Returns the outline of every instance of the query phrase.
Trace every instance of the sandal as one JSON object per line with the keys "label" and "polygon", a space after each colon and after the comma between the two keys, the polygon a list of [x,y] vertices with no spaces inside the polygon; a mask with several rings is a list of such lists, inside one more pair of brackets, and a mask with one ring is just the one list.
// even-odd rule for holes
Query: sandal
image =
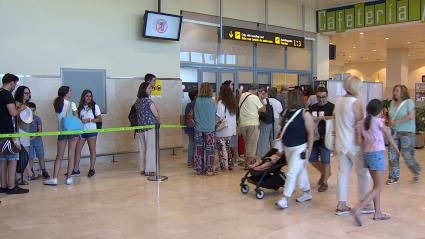
{"label": "sandal", "polygon": [[28,181],[31,181],[39,179],[40,175],[37,175],[37,176],[34,174],[28,177]]}
{"label": "sandal", "polygon": [[391,215],[389,214],[383,213],[377,217],[373,217],[373,220],[378,221],[388,220],[391,219]]}
{"label": "sandal", "polygon": [[342,208],[338,208],[337,207],[336,212],[335,214],[339,216],[341,215],[345,215],[350,213],[353,210],[350,207],[346,206]]}

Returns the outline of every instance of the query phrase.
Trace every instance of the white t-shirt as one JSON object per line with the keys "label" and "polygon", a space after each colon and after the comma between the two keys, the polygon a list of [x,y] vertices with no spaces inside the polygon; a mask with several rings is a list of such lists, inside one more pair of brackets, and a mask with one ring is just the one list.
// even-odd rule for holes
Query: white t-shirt
{"label": "white t-shirt", "polygon": [[[281,102],[273,98],[267,98],[269,99],[269,103],[272,105],[274,116],[275,119],[279,119],[280,117],[281,112],[282,114],[283,108]],[[264,99],[263,102],[264,105],[266,105],[268,100]]]}
{"label": "white t-shirt", "polygon": [[[97,116],[101,115],[101,112],[99,107],[96,103],[95,106],[95,113],[96,117],[93,114],[93,110],[87,106],[83,107],[85,108],[81,110],[80,115],[80,119],[95,119]],[[97,129],[96,123],[94,122],[87,122],[89,123],[84,123],[84,130],[92,130]]]}
{"label": "white t-shirt", "polygon": [[77,108],[75,103],[73,102],[67,101],[69,100],[64,99],[64,102],[63,107],[61,113],[56,113],[58,121],[58,130],[61,131],[62,129],[62,122],[61,124],[62,119],[66,116],[68,107],[71,102],[71,107],[70,107],[68,115],[70,115],[77,111]]}
{"label": "white t-shirt", "polygon": [[228,110],[220,100],[217,104],[216,116],[222,119],[226,117],[228,123],[228,127],[216,132],[216,137],[229,137],[235,135],[236,135],[236,114],[231,115]]}

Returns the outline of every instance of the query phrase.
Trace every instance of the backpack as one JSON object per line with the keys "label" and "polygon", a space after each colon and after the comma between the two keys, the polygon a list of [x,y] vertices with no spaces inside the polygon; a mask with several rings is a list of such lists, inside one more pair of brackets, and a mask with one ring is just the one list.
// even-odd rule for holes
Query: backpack
{"label": "backpack", "polygon": [[193,128],[195,126],[194,115],[194,111],[193,107],[192,107],[187,114],[185,118],[186,118],[186,119],[185,123],[187,127]]}
{"label": "backpack", "polygon": [[265,106],[266,106],[266,110],[265,112],[261,112],[259,113],[259,117],[260,121],[261,121],[267,124],[271,124],[274,123],[274,114],[272,105],[270,103],[268,98],[266,99],[267,103]]}
{"label": "backpack", "polygon": [[138,124],[137,113],[135,104],[133,104],[130,110],[130,112],[128,116],[129,122],[130,122],[130,126],[138,126]]}
{"label": "backpack", "polygon": [[[96,125],[97,129],[101,129],[102,127],[102,122],[96,122]],[[93,115],[96,119],[95,108],[96,107],[93,107],[92,110]]]}

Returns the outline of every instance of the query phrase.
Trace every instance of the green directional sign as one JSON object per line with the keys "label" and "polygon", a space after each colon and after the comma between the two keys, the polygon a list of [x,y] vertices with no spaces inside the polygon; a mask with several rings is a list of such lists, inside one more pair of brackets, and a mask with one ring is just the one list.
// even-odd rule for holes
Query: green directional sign
{"label": "green directional sign", "polygon": [[331,9],[325,9],[317,11],[317,32],[329,32],[334,31],[339,32],[343,32],[347,29],[361,28],[381,25],[401,23],[411,21],[421,21],[425,23],[425,0],[387,0],[383,1],[377,1],[362,3]]}

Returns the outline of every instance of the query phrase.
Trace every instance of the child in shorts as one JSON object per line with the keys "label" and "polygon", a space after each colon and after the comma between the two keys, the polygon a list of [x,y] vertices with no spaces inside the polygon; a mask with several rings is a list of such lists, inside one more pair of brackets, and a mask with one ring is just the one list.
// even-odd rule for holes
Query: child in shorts
{"label": "child in shorts", "polygon": [[[31,170],[33,171],[33,161],[36,155],[37,159],[38,157],[40,169],[42,172],[42,177],[47,180],[50,176],[46,170],[44,156],[44,147],[42,137],[38,136],[39,137],[30,137],[29,159],[30,161]],[[30,102],[26,104],[28,105],[28,106],[33,112],[33,121],[30,125],[30,133],[33,133],[42,132],[42,121],[40,117],[36,115],[36,107],[35,103],[31,102]]]}
{"label": "child in shorts", "polygon": [[392,217],[388,214],[381,212],[380,203],[380,194],[385,184],[385,180],[384,179],[386,171],[385,150],[384,136],[399,155],[400,153],[390,133],[389,128],[385,126],[384,120],[382,117],[383,105],[381,101],[377,99],[373,99],[368,104],[366,109],[367,111],[367,117],[356,125],[356,139],[358,144],[362,146],[363,152],[364,167],[369,169],[371,175],[373,180],[373,188],[357,206],[352,211],[354,219],[358,226],[362,226],[362,222],[360,218],[361,212],[364,207],[372,201],[374,202],[375,212],[373,220],[387,220]]}

